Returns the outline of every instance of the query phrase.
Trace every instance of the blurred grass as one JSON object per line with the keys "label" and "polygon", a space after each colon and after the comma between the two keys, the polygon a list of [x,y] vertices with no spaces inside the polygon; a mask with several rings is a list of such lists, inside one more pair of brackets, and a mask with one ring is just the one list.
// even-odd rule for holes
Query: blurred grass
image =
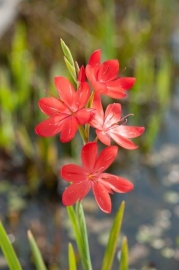
{"label": "blurred grass", "polygon": [[[29,187],[32,193],[37,190],[42,180],[48,183],[53,183],[57,177],[56,164],[58,155],[63,153],[64,146],[56,142],[56,138],[42,139],[35,135],[34,128],[44,117],[38,107],[38,99],[47,95],[44,90],[56,94],[53,84],[53,75],[62,75],[69,76],[66,71],[60,44],[61,37],[69,47],[74,57],[81,64],[85,64],[93,50],[101,48],[103,60],[114,58],[120,59],[121,72],[127,67],[121,76],[135,76],[137,80],[136,84],[130,92],[127,100],[121,102],[128,106],[129,113],[134,113],[133,124],[146,126],[145,136],[141,137],[139,143],[143,141],[143,148],[146,152],[151,149],[160,128],[161,122],[172,93],[171,75],[172,71],[172,62],[168,44],[172,29],[177,15],[175,9],[177,4],[175,0],[167,1],[154,0],[114,1],[103,0],[99,1],[91,0],[81,1],[59,1],[55,0],[51,1],[36,0],[31,1],[24,1],[19,7],[19,15],[14,24],[1,39],[0,50],[0,134],[0,148],[7,152],[10,156],[14,156],[19,151],[26,161]],[[70,152],[72,146],[67,146]]]}

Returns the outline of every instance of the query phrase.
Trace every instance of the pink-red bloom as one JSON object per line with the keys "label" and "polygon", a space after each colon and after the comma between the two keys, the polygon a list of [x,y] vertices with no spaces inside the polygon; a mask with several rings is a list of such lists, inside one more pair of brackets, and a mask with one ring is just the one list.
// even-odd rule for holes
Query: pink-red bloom
{"label": "pink-red bloom", "polygon": [[124,148],[131,150],[135,149],[139,146],[137,146],[130,140],[130,138],[134,138],[140,136],[144,131],[144,127],[128,126],[125,125],[126,121],[125,117],[121,118],[121,105],[116,103],[108,105],[104,115],[104,113],[103,108],[101,102],[100,96],[99,94],[95,94],[92,107],[95,109],[95,116],[92,120],[90,124],[90,125],[96,129],[96,133],[99,140],[103,143],[107,145],[110,145],[111,141],[112,138],[116,143]]}
{"label": "pink-red bloom", "polygon": [[75,202],[80,201],[85,197],[92,187],[95,198],[101,210],[107,213],[111,213],[111,201],[109,193],[113,194],[113,191],[121,193],[130,192],[133,188],[133,184],[127,180],[121,177],[116,176],[112,174],[102,172],[110,166],[116,157],[118,151],[118,147],[112,146],[106,147],[98,156],[98,147],[96,142],[90,142],[85,145],[82,149],[81,155],[82,165],[81,167],[74,164],[69,164],[62,167],[61,172],[61,176],[67,181],[72,183],[65,190],[62,196],[62,200],[65,206],[73,205]]}
{"label": "pink-red bloom", "polygon": [[102,94],[110,96],[110,97],[118,99],[119,98],[124,98],[126,95],[124,91],[128,90],[132,87],[135,82],[135,78],[131,77],[118,77],[119,68],[119,64],[118,60],[110,60],[106,61],[101,64],[100,65],[101,52],[100,50],[96,50],[90,57],[88,64],[86,67],[86,75],[88,79],[91,83],[95,91]]}
{"label": "pink-red bloom", "polygon": [[94,110],[85,107],[89,99],[90,93],[89,85],[81,79],[80,85],[77,91],[76,91],[71,83],[64,77],[58,76],[60,77],[55,77],[54,81],[60,98],[53,97],[43,98],[39,100],[39,106],[43,113],[44,113],[50,117],[37,125],[35,130],[38,135],[46,137],[52,136],[60,132],[61,133],[60,140],[63,142],[67,142],[71,140],[75,135],[77,131],[79,125],[83,125],[90,122],[94,115]]}

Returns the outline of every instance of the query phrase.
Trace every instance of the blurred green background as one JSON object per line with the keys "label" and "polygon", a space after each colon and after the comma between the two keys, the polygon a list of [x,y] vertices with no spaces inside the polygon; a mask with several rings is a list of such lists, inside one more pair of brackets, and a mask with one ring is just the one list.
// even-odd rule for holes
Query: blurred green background
{"label": "blurred green background", "polygon": [[[124,76],[133,76],[137,78],[135,86],[130,90],[126,99],[121,101],[124,113],[134,113],[134,117],[130,118],[130,124],[145,126],[146,130],[144,135],[136,141],[139,145],[142,154],[149,154],[154,147],[158,133],[163,123],[163,117],[171,101],[178,70],[178,64],[174,49],[177,41],[175,34],[179,25],[178,18],[178,1],[174,0],[115,0],[77,0],[35,0],[17,1],[17,5],[12,4],[13,1],[1,1],[0,10],[8,6],[6,18],[10,21],[10,25],[1,31],[0,42],[0,192],[8,201],[6,212],[2,215],[2,219],[8,218],[11,224],[16,223],[19,218],[20,212],[28,206],[27,199],[31,198],[44,197],[52,201],[60,201],[60,193],[58,184],[59,178],[59,169],[71,156],[75,158],[78,147],[81,143],[78,138],[70,144],[61,145],[58,137],[45,139],[37,136],[34,131],[35,125],[45,118],[38,108],[38,99],[48,95],[48,92],[56,94],[53,82],[54,75],[63,75],[70,78],[63,60],[63,55],[60,44],[61,37],[69,47],[75,60],[81,65],[87,63],[89,57],[94,50],[101,49],[103,60],[115,58],[120,60],[120,69]],[[8,10],[11,6],[16,13],[14,20]],[[139,155],[139,151],[137,154],[132,153],[132,159]],[[130,154],[125,153],[130,159]]]}

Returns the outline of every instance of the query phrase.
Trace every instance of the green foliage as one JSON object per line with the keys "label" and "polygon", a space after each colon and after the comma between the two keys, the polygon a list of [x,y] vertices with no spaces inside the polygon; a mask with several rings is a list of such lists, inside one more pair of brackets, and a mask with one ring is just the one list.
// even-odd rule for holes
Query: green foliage
{"label": "green foliage", "polygon": [[[80,256],[81,261],[83,268],[83,269],[88,270],[86,269],[92,270],[88,240],[88,238],[85,220],[82,206],[80,202],[79,201],[76,205],[76,212],[73,207],[74,206],[68,206],[67,209],[68,213],[72,226],[73,230],[75,234],[75,238]],[[106,270],[106,269],[110,270],[112,268],[114,257],[116,250],[118,240],[121,228],[124,210],[125,203],[123,201],[115,217],[111,230],[110,234],[103,261],[101,270]],[[127,270],[127,263],[128,257],[127,250],[127,246],[126,238],[124,238],[122,245],[122,263],[121,261],[122,268],[119,269],[121,270]]]}
{"label": "green foliage", "polygon": [[115,217],[110,233],[107,246],[106,247],[105,253],[102,265],[102,270],[106,270],[106,269],[110,270],[112,267],[113,262],[116,249],[117,243],[121,228],[123,216],[125,204],[124,201],[123,201]]}
{"label": "green foliage", "polygon": [[127,238],[125,237],[124,236],[122,240],[121,255],[120,262],[120,266],[119,270],[126,270],[130,269],[128,267],[128,249]]}
{"label": "green foliage", "polygon": [[28,159],[27,173],[29,181],[29,191],[32,193],[36,192],[42,178],[53,178],[52,165],[53,167],[57,159],[57,149],[51,139],[40,140],[38,136],[36,136],[34,131],[35,125],[39,123],[43,118],[42,114],[38,107],[38,101],[41,95],[41,92],[44,87],[44,79],[39,76],[36,71],[36,66],[34,58],[29,49],[27,39],[27,34],[25,26],[22,24],[17,24],[12,41],[12,50],[8,57],[9,63],[9,69],[3,66],[0,66],[0,123],[1,126],[0,131],[0,148],[6,151],[12,155],[16,154],[17,148],[19,148],[25,160]]}
{"label": "green foliage", "polygon": [[[79,201],[76,205],[76,210],[71,206],[67,207],[68,214],[71,221],[74,232],[77,245],[80,256],[83,269],[88,270],[92,270],[88,240],[88,238],[83,208]],[[112,266],[117,243],[121,228],[124,210],[124,203],[123,201],[115,217],[111,230],[103,262],[101,270],[106,269],[110,270]],[[22,270],[20,264],[3,226],[0,222],[0,246],[7,261],[10,270]],[[32,234],[31,231],[28,231],[28,238],[30,245],[31,250],[33,257],[36,270],[47,270],[40,251]],[[128,270],[128,252],[127,239],[125,236],[122,241],[121,253],[120,266],[120,270]],[[69,243],[68,250],[69,270],[77,270],[75,254],[73,247],[71,243]]]}
{"label": "green foliage", "polygon": [[69,206],[67,207],[68,215],[70,219],[74,233],[75,233],[75,238],[78,249],[80,256],[81,261],[83,268],[84,269],[88,270],[92,270],[91,261],[89,251],[88,238],[86,230],[86,226],[84,216],[82,206],[81,208],[80,203],[81,202],[77,203],[76,212],[73,207],[74,206]]}
{"label": "green foliage", "polygon": [[36,270],[47,270],[47,269],[44,262],[42,258],[42,256],[39,249],[31,232],[32,231],[28,231],[28,237],[31,249],[33,255],[34,261],[36,268]]}
{"label": "green foliage", "polygon": [[76,261],[75,255],[73,247],[71,243],[69,243],[68,248],[68,252],[69,266],[69,270],[77,270]]}
{"label": "green foliage", "polygon": [[145,149],[148,150],[151,148],[160,129],[161,123],[166,110],[168,104],[169,104],[171,92],[171,74],[172,70],[171,61],[170,57],[166,54],[162,55],[160,59],[158,59],[158,67],[156,67],[155,62],[156,60],[155,55],[150,55],[146,52],[141,52],[136,56],[135,63],[135,73],[134,75],[137,79],[135,84],[130,93],[129,111],[133,113],[134,117],[130,119],[133,125],[138,125],[138,123],[142,123],[146,129],[144,134],[142,138],[145,143],[144,144]]}
{"label": "green foliage", "polygon": [[61,45],[64,55],[64,59],[67,67],[74,81],[77,82],[77,76],[76,72],[75,65],[72,55],[69,49],[63,40],[61,38]]}
{"label": "green foliage", "polygon": [[[1,222],[0,223],[0,246],[5,257],[10,270],[22,270],[21,266],[18,259],[16,255],[13,247],[9,240],[8,236]],[[43,260],[41,254],[33,236],[31,232],[29,230],[28,233],[28,237],[31,249],[33,255],[36,268],[36,270],[45,270],[47,269]],[[71,253],[72,255],[72,250]]]}
{"label": "green foliage", "polygon": [[3,226],[1,222],[0,223],[0,246],[5,257],[10,270],[22,270],[21,266],[18,259],[16,255],[13,247],[9,240],[9,239]]}

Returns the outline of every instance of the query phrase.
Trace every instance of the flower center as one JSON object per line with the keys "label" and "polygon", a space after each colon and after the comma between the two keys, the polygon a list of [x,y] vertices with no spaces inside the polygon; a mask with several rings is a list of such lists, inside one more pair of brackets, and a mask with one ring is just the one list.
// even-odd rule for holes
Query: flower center
{"label": "flower center", "polygon": [[88,177],[89,180],[95,183],[99,183],[98,182],[96,178],[95,175],[91,174],[89,174]]}

